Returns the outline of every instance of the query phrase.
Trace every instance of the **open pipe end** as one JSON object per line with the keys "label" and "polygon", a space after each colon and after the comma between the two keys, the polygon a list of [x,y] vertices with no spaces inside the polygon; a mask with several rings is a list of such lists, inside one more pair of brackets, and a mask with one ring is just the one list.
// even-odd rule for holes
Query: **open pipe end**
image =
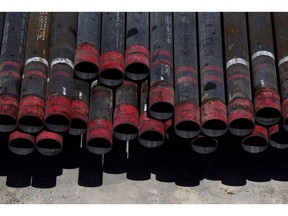
{"label": "open pipe end", "polygon": [[67,131],[70,127],[71,124],[70,119],[65,116],[61,115],[52,115],[48,117],[47,117],[45,121],[45,126],[50,130],[56,132],[62,132]]}
{"label": "open pipe end", "polygon": [[128,65],[125,70],[125,74],[128,78],[132,80],[139,81],[146,79],[148,77],[150,70],[148,66],[142,63],[132,63]]}
{"label": "open pipe end", "polygon": [[191,145],[192,149],[196,152],[200,154],[209,154],[215,151],[218,147],[218,141],[215,139],[210,137],[200,136],[191,141]]}
{"label": "open pipe end", "polygon": [[17,138],[12,140],[11,140],[8,145],[9,150],[15,154],[20,155],[28,155],[32,153],[35,149],[35,145],[34,144],[31,140],[23,138]]}
{"label": "open pipe end", "polygon": [[92,79],[96,77],[97,77],[99,70],[98,66],[91,62],[86,61],[82,62],[77,63],[74,68],[75,74],[75,75],[82,79]]}
{"label": "open pipe end", "polygon": [[136,138],[138,134],[138,128],[133,125],[129,124],[121,124],[117,126],[116,126],[113,131],[113,134],[117,139],[125,141],[127,140],[131,140]]}
{"label": "open pipe end", "polygon": [[257,136],[249,136],[245,138],[244,138],[242,142],[242,148],[246,151],[250,153],[260,153],[264,151],[268,148],[268,142],[265,138]]}
{"label": "open pipe end", "polygon": [[274,134],[270,136],[269,141],[271,146],[278,149],[287,149],[288,147],[288,133],[283,131],[284,132],[280,132],[274,133]]}
{"label": "open pipe end", "polygon": [[271,125],[275,124],[280,121],[281,115],[281,113],[279,109],[271,107],[266,107],[258,110],[255,114],[256,118],[255,118],[258,123],[264,125]]}
{"label": "open pipe end", "polygon": [[86,133],[87,129],[87,122],[81,119],[72,118],[71,121],[71,125],[69,130],[69,134],[72,135],[80,135]]}
{"label": "open pipe end", "polygon": [[183,121],[175,125],[175,133],[179,136],[183,138],[191,138],[195,137],[200,134],[201,130],[201,128],[199,124],[193,121]]}
{"label": "open pipe end", "polygon": [[224,135],[227,131],[228,128],[227,123],[221,120],[217,119],[213,119],[205,122],[202,126],[202,132],[206,135],[212,137],[218,137]]}
{"label": "open pipe end", "polygon": [[174,108],[172,104],[164,102],[159,102],[155,103],[150,106],[149,113],[153,118],[161,120],[165,120],[171,118],[173,116]]}
{"label": "open pipe end", "polygon": [[11,116],[3,114],[1,114],[0,117],[0,131],[3,132],[10,132],[16,129],[17,125],[16,123],[16,119]]}
{"label": "open pipe end", "polygon": [[123,72],[117,69],[110,68],[112,69],[106,69],[101,72],[100,71],[99,77],[100,81],[104,84],[108,86],[116,86],[120,85],[123,81],[124,79]]}
{"label": "open pipe end", "polygon": [[255,127],[255,125],[253,121],[249,119],[244,118],[241,118],[234,120],[230,122],[229,126],[229,130],[233,135],[240,136],[246,136],[252,133]]}
{"label": "open pipe end", "polygon": [[18,120],[18,127],[23,131],[27,133],[36,133],[40,132],[43,128],[44,127],[44,123],[43,120],[35,116],[24,116]]}
{"label": "open pipe end", "polygon": [[112,143],[106,139],[101,137],[97,137],[88,141],[86,145],[87,150],[91,153],[99,155],[105,154],[111,151],[112,147]]}
{"label": "open pipe end", "polygon": [[47,139],[42,139],[42,140],[37,142],[36,144],[36,148],[39,153],[43,155],[49,156],[53,156],[59,154],[62,150],[62,143],[57,140],[53,139],[45,138]]}
{"label": "open pipe end", "polygon": [[161,146],[164,142],[164,138],[163,134],[160,133],[155,131],[147,131],[140,134],[139,133],[138,139],[139,143],[144,146],[149,148],[153,148]]}

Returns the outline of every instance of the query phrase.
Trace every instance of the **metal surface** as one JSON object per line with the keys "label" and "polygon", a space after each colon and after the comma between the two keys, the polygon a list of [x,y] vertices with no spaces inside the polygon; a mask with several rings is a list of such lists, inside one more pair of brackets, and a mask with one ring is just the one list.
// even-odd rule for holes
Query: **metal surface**
{"label": "metal surface", "polygon": [[45,131],[43,131],[37,135],[36,140],[36,149],[40,154],[48,156],[54,156],[58,154],[62,151],[63,139],[62,135],[52,132],[44,130]]}
{"label": "metal surface", "polygon": [[35,149],[35,137],[29,134],[21,132],[16,130],[17,131],[12,132],[9,137],[8,146],[9,150],[15,154],[20,155],[28,155],[32,153]]}
{"label": "metal surface", "polygon": [[79,12],[78,19],[77,43],[77,47],[75,53],[74,67],[76,76],[83,79],[91,79],[95,78],[98,74],[99,70],[100,40],[101,36],[101,12]]}
{"label": "metal surface", "polygon": [[281,110],[280,97],[278,91],[276,68],[275,62],[272,29],[270,13],[254,13],[250,12],[248,15],[248,20],[250,48],[250,52],[252,64],[253,83],[254,101],[254,105],[256,120],[259,124],[266,125],[271,125],[276,123],[280,120],[281,114]]}
{"label": "metal surface", "polygon": [[100,68],[99,78],[101,82],[108,86],[115,86],[119,85],[123,82],[124,74],[124,59],[125,37],[125,13],[121,12],[104,12],[102,15],[102,30],[101,45]]}
{"label": "metal surface", "polygon": [[198,75],[197,54],[197,43],[196,20],[196,13],[178,13],[174,13],[174,54],[175,76],[175,109],[174,118],[175,126],[174,130],[177,135],[184,138],[189,138],[196,137],[201,131],[199,97]]}
{"label": "metal surface", "polygon": [[268,131],[269,133],[269,141],[271,146],[278,149],[287,149],[288,147],[288,133],[283,127],[282,122],[280,123],[278,123],[270,127]]}
{"label": "metal surface", "polygon": [[224,80],[223,59],[222,44],[221,33],[221,26],[220,13],[213,12],[209,13],[201,12],[198,15],[198,27],[199,49],[200,72],[201,88],[201,113],[202,131],[205,135],[213,137],[218,137],[226,133],[228,126],[227,112],[225,96],[225,85]]}
{"label": "metal surface", "polygon": [[208,154],[212,153],[217,150],[218,146],[218,142],[217,139],[203,135],[200,135],[191,141],[191,146],[194,151],[200,154]]}
{"label": "metal surface", "polygon": [[125,75],[130,79],[138,81],[138,80],[142,80],[146,79],[149,75],[150,71],[150,63],[149,40],[149,12],[127,12],[126,36],[126,40],[125,63]]}
{"label": "metal surface", "polygon": [[248,36],[246,22],[246,15],[243,11],[238,13],[232,12],[223,13],[224,23],[225,48],[226,66],[226,73],[227,79],[226,83],[227,87],[228,103],[228,113],[229,131],[233,134],[239,136],[246,136],[254,130],[255,125],[254,108],[252,100],[251,81],[250,74]]}

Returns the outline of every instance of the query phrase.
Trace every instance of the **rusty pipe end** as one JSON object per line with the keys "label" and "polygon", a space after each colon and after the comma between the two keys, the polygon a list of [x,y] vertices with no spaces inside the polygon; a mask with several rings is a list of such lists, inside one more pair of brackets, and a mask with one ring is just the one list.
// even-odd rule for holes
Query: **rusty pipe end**
{"label": "rusty pipe end", "polygon": [[251,135],[250,135],[246,137],[242,140],[242,148],[246,151],[250,153],[260,153],[264,151],[268,148],[268,133],[266,128],[262,126],[258,125],[255,125],[255,128]]}
{"label": "rusty pipe end", "polygon": [[139,125],[138,140],[140,144],[144,146],[149,148],[153,148],[161,146],[164,142],[165,137],[164,136],[165,131],[164,128],[164,123],[160,121],[150,118],[147,116],[147,112],[144,112],[140,115],[139,120]]}
{"label": "rusty pipe end", "polygon": [[279,94],[276,90],[269,88],[264,88],[266,89],[262,89],[257,92],[256,93],[254,98],[255,114],[255,118],[258,123],[264,125],[271,125],[275,124],[280,121],[281,115],[281,111],[280,98]]}
{"label": "rusty pipe end", "polygon": [[223,135],[227,132],[228,128],[227,110],[226,106],[222,101],[218,100],[208,100],[201,108],[202,132],[206,135],[212,137],[218,137]]}
{"label": "rusty pipe end", "polygon": [[28,155],[32,153],[35,149],[35,137],[29,134],[18,131],[15,131],[11,133],[9,137],[8,147],[11,152],[18,155]]}
{"label": "rusty pipe end", "polygon": [[228,109],[229,115],[228,113],[229,130],[233,135],[240,136],[246,136],[252,133],[255,127],[254,111],[254,107],[252,102],[250,100],[238,98],[229,102]]}
{"label": "rusty pipe end", "polygon": [[100,58],[100,69],[99,78],[102,83],[108,86],[117,86],[121,84],[123,82],[124,78],[124,58],[122,54],[118,52],[114,51],[110,51],[112,52],[107,52],[101,55]]}
{"label": "rusty pipe end", "polygon": [[88,120],[89,116],[89,108],[88,104],[81,100],[72,100],[71,117],[71,125],[69,130],[69,134],[74,135],[80,135],[86,133],[87,129]]}
{"label": "rusty pipe end", "polygon": [[218,147],[218,143],[217,139],[214,138],[201,135],[199,135],[199,136],[192,140],[191,142],[191,146],[194,151],[200,154],[209,154],[215,152]]}
{"label": "rusty pipe end", "polygon": [[185,141],[187,139],[185,139],[181,137],[176,134],[174,128],[174,124],[172,118],[168,120],[164,123],[165,135],[165,137],[166,139],[171,141],[180,143]]}
{"label": "rusty pipe end", "polygon": [[82,79],[92,79],[96,77],[97,77],[99,70],[99,52],[93,44],[88,43],[84,43],[77,47],[77,48],[75,52],[74,69],[74,71],[75,75]]}
{"label": "rusty pipe end", "polygon": [[89,152],[98,155],[105,154],[111,151],[113,142],[112,125],[111,121],[104,119],[95,119],[91,121],[88,124],[86,147]]}
{"label": "rusty pipe end", "polygon": [[283,129],[279,124],[275,124],[269,128],[269,141],[271,146],[278,149],[287,149],[288,147],[288,132]]}
{"label": "rusty pipe end", "polygon": [[174,123],[175,121],[174,129],[176,134],[181,137],[184,138],[191,138],[195,137],[199,135],[201,131],[200,118],[200,112],[199,105],[192,103],[183,103],[175,106]]}
{"label": "rusty pipe end", "polygon": [[50,97],[49,97],[46,103],[45,122],[45,126],[50,130],[56,132],[63,132],[69,129],[71,124],[71,103],[70,99],[62,95],[55,95]]}
{"label": "rusty pipe end", "polygon": [[16,129],[17,125],[18,104],[19,103],[18,99],[12,96],[8,95],[0,95],[0,131],[3,132],[10,132]]}
{"label": "rusty pipe end", "polygon": [[161,120],[165,120],[170,118],[173,116],[174,110],[174,91],[173,87],[170,83],[164,82],[158,82],[157,84],[150,87],[149,92],[149,113],[153,118]]}
{"label": "rusty pipe end", "polygon": [[48,156],[53,156],[59,154],[62,150],[63,141],[63,137],[59,134],[53,132],[47,131],[43,131],[37,136],[36,141],[36,149],[40,154]]}
{"label": "rusty pipe end", "polygon": [[43,99],[36,96],[26,96],[20,100],[19,110],[18,117],[18,127],[23,131],[27,133],[37,133],[41,131],[43,129],[44,125],[44,120],[45,110],[44,112],[45,106],[45,102]]}
{"label": "rusty pipe end", "polygon": [[148,49],[146,47],[138,45],[132,45],[126,49],[125,56],[125,74],[129,79],[133,80],[138,81],[146,79],[149,75],[150,71],[150,53]]}

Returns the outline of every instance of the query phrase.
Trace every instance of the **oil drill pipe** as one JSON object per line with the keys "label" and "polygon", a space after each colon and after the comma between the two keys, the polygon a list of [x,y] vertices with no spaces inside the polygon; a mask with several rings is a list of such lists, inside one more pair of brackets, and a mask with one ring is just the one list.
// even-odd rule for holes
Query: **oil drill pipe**
{"label": "oil drill pipe", "polygon": [[205,135],[213,137],[218,137],[225,134],[228,128],[227,110],[226,105],[223,60],[221,32],[221,24],[220,13],[214,12],[202,12],[198,14],[198,25],[199,47],[200,76],[201,82],[201,113],[202,131]]}
{"label": "oil drill pipe", "polygon": [[175,126],[174,130],[177,135],[184,138],[192,138],[197,136],[201,131],[201,129],[199,99],[198,71],[197,56],[197,43],[196,20],[196,13],[176,12],[173,17],[174,23],[174,55],[175,77],[175,109],[174,118]]}
{"label": "oil drill pipe", "polygon": [[150,71],[150,62],[149,39],[149,12],[127,12],[126,29],[126,40],[125,63],[125,74],[129,79],[137,81],[146,79],[149,75]]}
{"label": "oil drill pipe", "polygon": [[101,12],[79,12],[78,17],[77,45],[75,53],[74,65],[75,75],[82,79],[92,79],[97,77],[99,70],[100,43],[101,33]]}
{"label": "oil drill pipe", "polygon": [[71,124],[71,101],[73,78],[73,64],[77,32],[77,13],[73,12],[58,12],[54,14],[53,19],[52,42],[51,60],[47,86],[45,117],[45,126],[50,130],[56,132],[63,132],[69,129]]}
{"label": "oil drill pipe", "polygon": [[3,32],[4,28],[2,27],[4,27],[5,17],[5,12],[0,12],[0,48],[1,50],[3,36]]}
{"label": "oil drill pipe", "polygon": [[124,80],[122,85],[117,88],[115,98],[115,108],[113,118],[113,134],[117,139],[125,141],[135,139],[138,134],[138,124],[139,118],[138,103],[138,99],[137,94],[138,92],[136,83],[130,81]]}
{"label": "oil drill pipe", "polygon": [[226,81],[228,100],[228,120],[229,130],[233,135],[240,136],[246,136],[254,130],[255,125],[254,108],[252,99],[251,80],[249,60],[248,39],[246,20],[246,14],[243,12],[224,12],[223,15],[224,25],[225,47],[226,73]]}
{"label": "oil drill pipe", "polygon": [[46,12],[31,12],[29,18],[25,56],[25,64],[22,78],[20,103],[19,106],[19,110],[17,122],[18,122],[18,127],[23,131],[27,133],[36,133],[41,131],[44,126],[45,105],[47,82],[47,78],[49,66],[49,59],[50,45],[52,21],[53,14]]}
{"label": "oil drill pipe", "polygon": [[280,122],[270,127],[268,131],[269,138],[269,142],[272,147],[279,149],[287,149],[288,147],[288,133],[284,128],[282,122]]}
{"label": "oil drill pipe", "polygon": [[113,125],[112,121],[113,113],[113,91],[107,87],[100,85],[96,79],[91,85],[90,99],[89,120],[87,128],[86,148],[90,152],[94,154],[105,154],[109,152],[112,148],[113,140]]}
{"label": "oil drill pipe", "polygon": [[200,154],[208,154],[212,153],[217,150],[218,146],[218,140],[212,137],[210,137],[203,135],[199,134],[196,138],[191,141],[191,146],[194,151]]}
{"label": "oil drill pipe", "polygon": [[116,86],[120,85],[123,81],[124,77],[124,62],[125,34],[125,13],[121,12],[104,12],[102,15],[102,27],[101,48],[100,65],[99,78],[102,83],[108,86]]}
{"label": "oil drill pipe", "polygon": [[148,99],[149,87],[148,82],[147,80],[142,83],[141,88],[140,109],[139,124],[138,139],[140,144],[146,147],[152,148],[157,147],[163,144],[165,139],[164,134],[165,134],[164,127],[164,123],[161,121],[151,118],[148,113]]}
{"label": "oil drill pipe", "polygon": [[54,156],[58,154],[62,151],[63,143],[63,136],[57,133],[44,130],[36,136],[36,149],[40,154],[48,156]]}
{"label": "oil drill pipe", "polygon": [[274,52],[271,19],[270,13],[258,13],[260,12],[255,13],[249,12],[248,15],[249,40],[250,42],[250,52],[252,64],[253,85],[254,103],[255,116],[256,122],[262,125],[272,125],[276,123],[280,120],[281,115],[281,111],[280,96],[278,90],[276,69]]}
{"label": "oil drill pipe", "polygon": [[0,132],[10,132],[17,128],[17,118],[19,105],[20,93],[21,79],[24,61],[25,47],[29,13],[25,12],[7,12],[5,16],[5,21],[4,26],[0,60]]}
{"label": "oil drill pipe", "polygon": [[16,130],[10,134],[9,139],[8,146],[9,150],[15,154],[20,155],[28,155],[32,153],[35,149],[35,138],[33,135],[29,134]]}

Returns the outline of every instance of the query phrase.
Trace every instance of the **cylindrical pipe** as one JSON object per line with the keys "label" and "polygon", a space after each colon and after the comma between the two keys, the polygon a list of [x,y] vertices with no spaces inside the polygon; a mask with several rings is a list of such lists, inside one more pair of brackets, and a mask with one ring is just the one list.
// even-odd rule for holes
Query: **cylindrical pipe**
{"label": "cylindrical pipe", "polygon": [[150,77],[149,100],[149,114],[154,118],[161,120],[165,120],[171,118],[174,112],[174,83],[173,60],[173,26],[172,13],[168,12],[150,12],[150,41],[151,63]]}
{"label": "cylindrical pipe", "polygon": [[35,149],[35,137],[29,134],[21,132],[16,130],[10,134],[9,139],[8,146],[9,150],[15,154],[20,155],[28,155],[32,153]]}
{"label": "cylindrical pipe", "polygon": [[196,17],[195,13],[176,12],[174,15],[174,53],[175,75],[175,109],[174,118],[175,126],[174,130],[177,135],[184,138],[190,138],[195,137],[201,132],[200,114],[199,99],[198,76],[197,53]]}
{"label": "cylindrical pipe", "polygon": [[99,78],[102,83],[108,86],[115,86],[119,85],[123,82],[124,74],[124,54],[125,32],[125,13],[121,12],[104,12],[102,15],[102,29],[101,46],[100,67]]}
{"label": "cylindrical pipe", "polygon": [[29,22],[27,36],[25,59],[26,60],[22,77],[21,92],[21,97],[19,107],[18,120],[18,127],[23,131],[27,133],[36,133],[42,130],[44,125],[45,105],[47,81],[47,77],[49,65],[48,61],[49,61],[50,44],[52,20],[52,13],[42,12],[31,12],[29,18]]}
{"label": "cylindrical pipe", "polygon": [[59,154],[62,150],[63,141],[63,137],[59,134],[45,130],[43,131],[37,135],[36,140],[36,149],[40,154],[48,156],[53,156]]}
{"label": "cylindrical pipe", "polygon": [[286,131],[288,131],[288,13],[286,12],[274,12],[273,15],[274,19],[275,35],[277,51],[278,66],[280,85],[282,104],[282,110],[283,126]]}
{"label": "cylindrical pipe", "polygon": [[70,135],[80,135],[87,132],[87,126],[89,118],[89,96],[90,86],[87,82],[80,80],[74,79],[73,84],[72,97],[71,104],[72,102],[71,113],[71,125],[69,131]]}
{"label": "cylindrical pipe", "polygon": [[225,96],[224,71],[223,70],[223,58],[221,34],[221,24],[220,13],[212,12],[202,12],[198,14],[199,50],[201,89],[201,111],[202,131],[205,135],[213,137],[218,137],[225,134],[228,128],[227,112]]}
{"label": "cylindrical pipe", "polygon": [[140,144],[146,147],[152,148],[157,147],[163,144],[164,142],[164,133],[165,135],[164,127],[164,123],[161,121],[154,119],[150,117],[147,110],[148,106],[148,95],[149,89],[148,82],[147,80],[142,83],[141,90],[141,100],[140,109],[139,124],[138,139]]}
{"label": "cylindrical pipe", "polygon": [[150,62],[149,39],[149,12],[127,12],[126,39],[125,63],[125,74],[129,79],[134,80],[142,80],[146,79],[149,75],[150,69]]}
{"label": "cylindrical pipe", "polygon": [[46,110],[45,111],[45,126],[50,130],[56,132],[62,132],[68,130],[71,124],[71,100],[73,77],[73,64],[75,47],[77,31],[77,13],[73,12],[60,12],[54,13],[53,26],[52,46],[51,59],[51,69],[49,73],[49,79],[47,85]]}
{"label": "cylindrical pipe", "polygon": [[75,53],[74,67],[76,76],[83,79],[90,79],[94,78],[98,75],[99,67],[99,63],[101,30],[101,12],[79,12],[78,17],[77,45]]}
{"label": "cylindrical pipe", "polygon": [[3,33],[4,28],[2,27],[4,27],[5,17],[5,12],[0,12],[0,49],[2,45]]}
{"label": "cylindrical pipe", "polygon": [[278,92],[277,78],[275,62],[272,29],[270,13],[249,12],[248,15],[249,32],[250,50],[252,64],[253,84],[255,118],[258,123],[264,125],[271,125],[276,123],[280,120],[281,112],[280,96]]}
{"label": "cylindrical pipe", "polygon": [[122,85],[116,90],[115,103],[115,107],[113,119],[113,135],[118,139],[126,141],[127,140],[131,140],[137,137],[138,133],[138,126],[139,116],[138,107],[137,88],[137,84],[126,80],[124,80]]}
{"label": "cylindrical pipe", "polygon": [[15,13],[11,12],[6,12],[3,36],[1,51],[0,64],[0,131],[5,132],[9,132],[14,130],[17,126],[17,121],[18,109],[20,94],[21,79],[24,60],[24,54],[25,48],[28,18],[29,13],[25,12],[23,13],[19,12]]}
{"label": "cylindrical pipe", "polygon": [[285,130],[284,129],[281,123],[277,123],[269,128],[269,141],[271,146],[278,149],[287,149],[288,147],[288,132]]}
{"label": "cylindrical pipe", "polygon": [[256,124],[255,127],[255,128],[251,135],[250,135],[246,137],[242,140],[242,148],[246,151],[250,153],[260,153],[264,151],[268,148],[268,132],[266,128],[262,126]]}
{"label": "cylindrical pipe", "polygon": [[109,152],[112,148],[113,138],[113,127],[112,123],[113,107],[113,91],[106,87],[102,86],[98,84],[98,79],[91,84],[90,101],[89,118],[89,122],[87,128],[86,148],[90,152],[96,154],[105,154]]}
{"label": "cylindrical pipe", "polygon": [[251,80],[250,75],[248,36],[246,21],[246,14],[243,12],[223,12],[224,24],[225,48],[226,70],[227,81],[226,82],[227,86],[228,104],[228,113],[229,131],[236,136],[246,136],[254,130],[255,125],[254,108],[252,100]]}
{"label": "cylindrical pipe", "polygon": [[171,118],[166,121],[165,122],[164,124],[165,138],[171,142],[176,143],[180,143],[186,141],[187,139],[181,137],[176,134],[174,128],[175,128],[174,123],[174,118]]}
{"label": "cylindrical pipe", "polygon": [[209,154],[215,151],[218,147],[218,140],[214,138],[203,135],[200,135],[191,141],[191,146],[194,151],[200,154]]}

